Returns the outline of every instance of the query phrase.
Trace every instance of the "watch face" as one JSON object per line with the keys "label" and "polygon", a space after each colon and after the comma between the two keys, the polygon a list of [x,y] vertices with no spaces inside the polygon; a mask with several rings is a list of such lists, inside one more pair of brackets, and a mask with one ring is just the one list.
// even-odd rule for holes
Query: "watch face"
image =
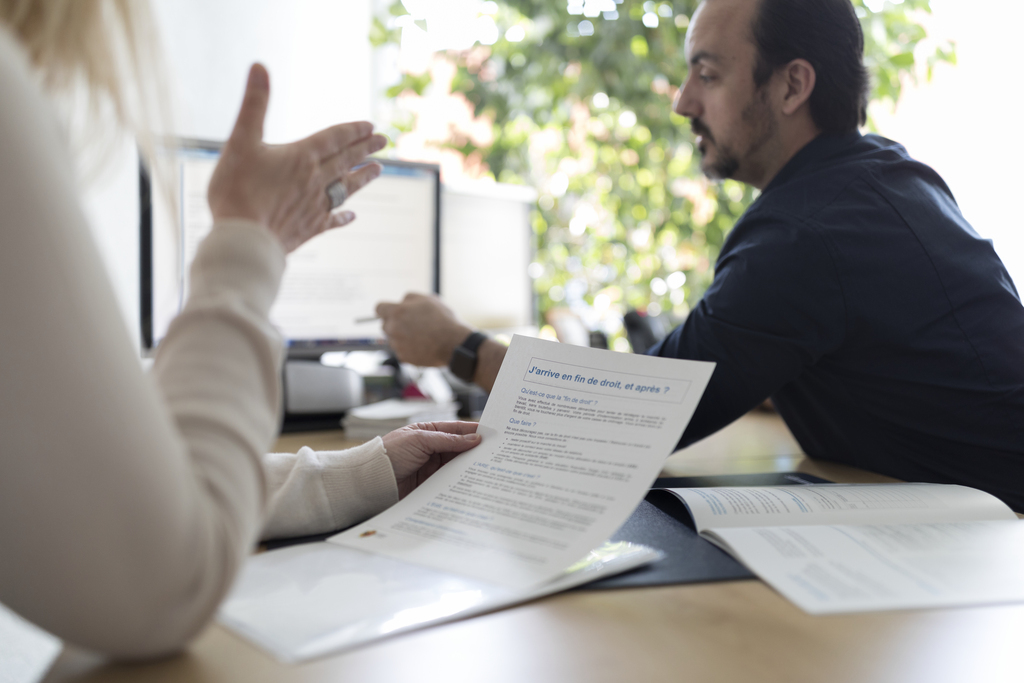
{"label": "watch face", "polygon": [[449,364],[449,368],[455,376],[466,382],[473,383],[478,357],[476,351],[486,338],[485,334],[474,332],[454,350]]}

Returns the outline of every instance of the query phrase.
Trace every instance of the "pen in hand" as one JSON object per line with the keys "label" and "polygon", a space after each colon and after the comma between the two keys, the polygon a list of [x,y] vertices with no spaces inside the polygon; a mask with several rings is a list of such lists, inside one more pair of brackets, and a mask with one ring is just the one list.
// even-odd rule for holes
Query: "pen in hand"
{"label": "pen in hand", "polygon": [[372,322],[380,319],[379,316],[370,316],[368,317],[364,317],[356,318],[355,321],[356,324],[362,324]]}

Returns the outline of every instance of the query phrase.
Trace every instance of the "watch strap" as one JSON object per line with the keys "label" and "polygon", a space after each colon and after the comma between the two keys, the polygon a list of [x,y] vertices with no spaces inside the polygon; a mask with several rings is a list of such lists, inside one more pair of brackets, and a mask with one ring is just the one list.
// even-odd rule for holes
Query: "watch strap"
{"label": "watch strap", "polygon": [[454,375],[463,381],[472,383],[474,378],[478,360],[477,350],[487,337],[479,332],[472,332],[453,352],[449,364],[449,368]]}

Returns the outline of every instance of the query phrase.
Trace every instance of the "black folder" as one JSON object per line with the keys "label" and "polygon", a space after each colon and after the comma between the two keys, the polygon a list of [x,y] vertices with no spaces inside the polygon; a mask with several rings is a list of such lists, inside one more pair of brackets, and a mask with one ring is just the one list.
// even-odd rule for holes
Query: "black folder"
{"label": "black folder", "polygon": [[762,486],[801,485],[830,482],[820,478],[799,473],[770,473],[657,479],[648,494],[631,516],[612,537],[611,541],[627,541],[641,544],[661,550],[666,556],[661,560],[629,572],[597,581],[580,587],[575,590],[594,590],[722,581],[756,578],[745,567],[723,551],[698,535],[691,518],[683,503],[670,492],[654,490],[661,488],[691,488],[721,486]]}

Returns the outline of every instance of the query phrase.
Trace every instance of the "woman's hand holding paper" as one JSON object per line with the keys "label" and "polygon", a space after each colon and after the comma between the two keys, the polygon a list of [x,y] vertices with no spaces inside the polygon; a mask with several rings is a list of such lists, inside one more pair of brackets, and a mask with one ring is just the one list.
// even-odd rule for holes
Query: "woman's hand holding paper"
{"label": "woman's hand holding paper", "polygon": [[413,424],[391,432],[382,438],[386,452],[394,470],[399,492],[399,498],[403,498],[441,467],[459,454],[480,444],[481,437],[476,432],[477,424],[472,422],[433,422]]}

